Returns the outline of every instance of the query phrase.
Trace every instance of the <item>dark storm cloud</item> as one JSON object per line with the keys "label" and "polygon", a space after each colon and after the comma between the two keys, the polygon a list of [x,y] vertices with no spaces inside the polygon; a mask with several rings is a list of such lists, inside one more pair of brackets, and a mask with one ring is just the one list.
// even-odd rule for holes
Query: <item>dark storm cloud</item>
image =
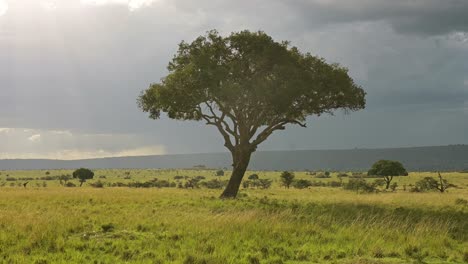
{"label": "dark storm cloud", "polygon": [[296,0],[298,10],[303,10],[303,17],[308,17],[311,25],[320,24],[324,22],[333,23],[339,22],[344,23],[362,21],[387,21],[398,32],[408,34],[437,35],[441,35],[458,31],[468,31],[468,1],[462,0],[446,0],[442,1],[438,0],[394,0],[390,1],[386,0],[351,0],[347,1],[329,0]]}
{"label": "dark storm cloud", "polygon": [[[468,1],[415,0],[411,1],[357,0],[340,1],[332,0],[262,0],[218,1],[160,0],[131,12],[124,4],[92,6],[80,4],[78,0],[56,1],[57,10],[44,10],[37,0],[18,0],[13,3],[28,3],[28,8],[12,3],[6,15],[0,17],[0,128],[29,128],[38,130],[37,134],[42,134],[42,153],[50,144],[58,148],[62,141],[51,144],[45,141],[52,138],[46,130],[70,130],[77,139],[74,145],[87,145],[86,154],[93,143],[110,153],[119,153],[132,148],[130,142],[135,142],[134,150],[146,145],[163,146],[170,152],[203,152],[223,150],[221,140],[214,129],[204,127],[202,123],[173,121],[165,119],[155,122],[149,119],[136,107],[136,96],[151,83],[158,81],[166,72],[165,68],[181,40],[189,41],[213,28],[219,29],[222,34],[245,29],[264,30],[278,40],[290,40],[303,51],[308,51],[348,67],[352,76],[368,93],[368,109],[350,116],[328,118],[310,119],[310,129],[293,128],[290,132],[277,134],[262,149],[328,148],[399,146],[412,140],[421,145],[442,144],[453,139],[468,143],[468,138],[457,132],[466,127],[468,99],[468,47],[467,26]],[[81,135],[86,134],[119,134],[115,139],[117,148],[110,148],[112,139],[100,144],[98,135],[92,141]],[[21,134],[10,138],[27,140],[24,144],[10,143],[10,147],[32,145],[26,138]],[[389,120],[399,130],[392,134],[384,120]],[[405,136],[404,129],[413,123],[417,127]],[[441,127],[453,127],[458,130],[442,131]],[[121,144],[122,138],[128,139],[127,144]],[[74,139],[67,138],[69,146]]]}

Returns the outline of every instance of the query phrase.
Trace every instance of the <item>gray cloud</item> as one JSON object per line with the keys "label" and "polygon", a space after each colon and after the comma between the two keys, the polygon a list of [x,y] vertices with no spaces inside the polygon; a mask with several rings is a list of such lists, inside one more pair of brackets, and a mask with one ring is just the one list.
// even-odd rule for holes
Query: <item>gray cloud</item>
{"label": "gray cloud", "polygon": [[[136,108],[136,98],[140,91],[166,74],[165,68],[181,40],[190,40],[210,29],[217,28],[224,34],[243,29],[264,30],[278,40],[288,39],[304,50],[349,67],[351,75],[368,91],[368,110],[348,116],[312,118],[308,129],[293,128],[272,138],[262,149],[327,148],[398,146],[413,142],[422,145],[468,142],[468,137],[459,131],[466,130],[468,91],[467,81],[468,63],[468,24],[464,14],[468,13],[468,2],[452,0],[443,1],[427,0],[402,1],[364,0],[339,1],[335,0],[293,0],[216,1],[160,0],[132,11],[125,4],[93,5],[81,5],[78,0],[55,1],[56,10],[45,9],[39,0],[9,1],[9,9],[0,19],[0,127],[32,129],[40,133],[12,138],[7,152],[2,142],[0,152],[25,155],[33,151],[49,156],[60,152],[61,148],[79,152],[84,156],[101,151],[113,155],[145,146],[164,146],[168,153],[223,151],[221,140],[213,129],[207,128],[201,123],[172,121],[165,118],[156,122],[148,119]],[[40,134],[40,140],[35,143],[48,141],[50,148],[15,147],[15,141],[30,144],[27,138]],[[66,142],[50,143],[52,130],[71,131],[73,136]],[[81,135],[116,134],[107,140],[84,140]],[[79,142],[87,148],[80,149],[70,142]],[[391,127],[398,127],[399,131],[391,131]],[[384,128],[376,130],[376,124]]]}

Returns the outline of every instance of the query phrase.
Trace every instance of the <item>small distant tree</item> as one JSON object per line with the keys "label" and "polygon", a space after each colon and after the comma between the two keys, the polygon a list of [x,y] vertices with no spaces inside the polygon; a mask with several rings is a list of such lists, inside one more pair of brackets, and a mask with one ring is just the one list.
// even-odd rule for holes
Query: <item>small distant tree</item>
{"label": "small distant tree", "polygon": [[416,192],[421,192],[428,191],[437,190],[442,193],[444,193],[447,189],[452,187],[456,187],[455,185],[451,184],[445,179],[443,179],[441,174],[439,172],[438,174],[439,180],[434,179],[436,178],[430,177],[426,177],[415,184],[414,188],[411,189],[411,191]]}
{"label": "small distant tree", "polygon": [[224,176],[225,172],[224,174],[224,170],[219,170],[217,171],[216,172],[216,176]]}
{"label": "small distant tree", "polygon": [[80,188],[84,182],[89,179],[93,179],[95,173],[90,170],[85,168],[81,168],[76,170],[73,173],[73,178],[78,179],[80,182]]}
{"label": "small distant tree", "polygon": [[260,179],[259,178],[257,186],[258,185],[261,189],[267,189],[271,187],[272,181],[273,180],[265,179]]}
{"label": "small distant tree", "polygon": [[67,183],[71,178],[71,176],[69,175],[60,175],[58,178],[60,182],[61,185],[63,186],[67,184]]}
{"label": "small distant tree", "polygon": [[386,189],[389,189],[391,181],[392,181],[394,176],[408,176],[408,174],[406,170],[401,163],[397,161],[385,160],[380,160],[373,164],[372,168],[368,171],[368,176],[382,176],[386,183]]}
{"label": "small distant tree", "polygon": [[289,189],[290,186],[294,180],[295,176],[294,173],[286,171],[285,171],[281,174],[280,178],[283,185],[284,186]]}

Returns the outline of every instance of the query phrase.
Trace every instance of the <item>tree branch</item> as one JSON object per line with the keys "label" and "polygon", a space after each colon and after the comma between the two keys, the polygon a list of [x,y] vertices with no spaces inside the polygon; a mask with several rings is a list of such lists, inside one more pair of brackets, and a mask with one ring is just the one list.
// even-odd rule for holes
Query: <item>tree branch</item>
{"label": "tree branch", "polygon": [[[260,133],[258,135],[254,141],[252,143],[253,147],[258,145],[267,139],[274,131],[279,130],[284,130],[286,124],[296,124],[301,126],[302,127],[306,127],[306,125],[297,120],[291,119],[282,119],[268,126]],[[255,128],[255,129],[250,132],[256,131],[259,128]],[[251,135],[253,137],[255,133]]]}

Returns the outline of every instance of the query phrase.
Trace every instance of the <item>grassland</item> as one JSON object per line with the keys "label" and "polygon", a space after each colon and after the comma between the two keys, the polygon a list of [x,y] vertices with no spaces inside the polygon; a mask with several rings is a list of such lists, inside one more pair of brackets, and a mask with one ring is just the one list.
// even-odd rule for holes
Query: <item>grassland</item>
{"label": "grassland", "polygon": [[[368,194],[359,194],[338,188],[320,187],[299,190],[282,188],[279,183],[279,172],[255,172],[262,178],[268,178],[274,181],[271,189],[242,189],[239,200],[218,200],[220,190],[167,188],[89,187],[93,181],[101,180],[105,183],[143,181],[155,178],[173,181],[175,175],[193,176],[204,175],[208,180],[216,178],[214,171],[204,170],[98,170],[94,180],[85,183],[83,187],[69,188],[61,186],[57,180],[35,180],[46,176],[46,171],[2,171],[0,177],[0,226],[0,263],[253,263],[468,263],[468,174],[458,173],[444,174],[447,179],[458,186],[447,193],[413,193],[403,190],[401,186],[411,184],[426,176],[436,176],[432,173],[410,173],[410,177],[400,177],[395,179],[399,184],[397,191]],[[48,176],[71,174],[71,171],[50,171]],[[313,178],[304,172],[296,172],[296,178]],[[334,173],[332,178],[313,180],[328,181],[338,180]],[[6,181],[7,175],[17,181]],[[21,184],[30,181],[25,189]]]}

